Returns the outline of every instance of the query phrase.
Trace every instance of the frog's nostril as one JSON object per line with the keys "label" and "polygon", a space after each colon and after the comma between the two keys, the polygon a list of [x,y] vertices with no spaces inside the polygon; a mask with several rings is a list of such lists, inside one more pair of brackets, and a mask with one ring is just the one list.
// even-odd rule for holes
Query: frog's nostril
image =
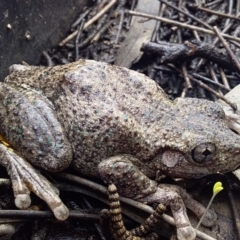
{"label": "frog's nostril", "polygon": [[195,162],[200,163],[204,163],[208,161],[212,158],[216,151],[216,148],[214,144],[210,143],[202,143],[195,147],[192,152],[192,158]]}

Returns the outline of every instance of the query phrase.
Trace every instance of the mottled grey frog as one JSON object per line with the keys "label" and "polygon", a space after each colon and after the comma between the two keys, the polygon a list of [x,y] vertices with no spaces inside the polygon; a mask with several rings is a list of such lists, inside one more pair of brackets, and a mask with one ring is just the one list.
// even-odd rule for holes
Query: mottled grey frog
{"label": "mottled grey frog", "polygon": [[[31,202],[29,195],[31,190],[47,203],[58,219],[63,220],[68,217],[68,210],[62,202],[49,182],[38,172],[31,165],[53,172],[62,171],[71,164],[81,173],[89,177],[101,177],[105,183],[115,183],[121,195],[146,203],[159,202],[170,206],[176,222],[178,238],[187,240],[194,239],[196,234],[189,221],[183,201],[200,217],[204,210],[203,206],[197,203],[177,187],[174,191],[168,186],[159,184],[154,180],[161,176],[168,175],[175,178],[198,178],[205,175],[219,172],[223,173],[235,169],[240,163],[240,136],[231,130],[227,124],[227,120],[221,107],[215,103],[205,100],[185,98],[178,98],[174,101],[169,100],[162,89],[153,81],[144,75],[128,69],[89,60],[79,60],[79,61],[61,66],[49,67],[39,67],[16,65],[10,66],[10,74],[0,86],[0,132],[3,144],[0,144],[0,164],[6,167],[12,181],[16,206],[20,208],[27,208]],[[210,211],[205,223],[211,225],[216,219],[216,215]]]}

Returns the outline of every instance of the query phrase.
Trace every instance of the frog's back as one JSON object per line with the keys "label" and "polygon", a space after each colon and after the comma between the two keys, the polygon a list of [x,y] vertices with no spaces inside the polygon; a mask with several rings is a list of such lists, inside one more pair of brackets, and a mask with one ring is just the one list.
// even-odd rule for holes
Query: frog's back
{"label": "frog's back", "polygon": [[74,164],[80,171],[89,175],[95,175],[98,163],[103,159],[116,154],[127,153],[142,159],[149,159],[155,155],[153,142],[151,138],[154,134],[150,128],[156,123],[160,124],[161,116],[159,112],[167,110],[171,102],[166,96],[162,89],[153,81],[142,74],[123,68],[89,60],[82,60],[67,65],[50,68],[36,68],[35,75],[37,79],[28,78],[30,87],[42,91],[54,104],[59,121],[61,122],[72,145],[74,156]]}
{"label": "frog's back", "polygon": [[162,89],[160,89],[156,83],[145,76],[136,72],[103,63],[92,61],[86,61],[84,65],[79,65],[79,68],[73,71],[68,71],[52,98],[57,110],[58,116],[64,127],[67,131],[69,139],[73,146],[74,158],[73,164],[81,171],[89,175],[90,172],[95,173],[98,163],[103,159],[116,154],[127,153],[142,159],[150,159],[155,155],[154,148],[151,144],[153,143],[148,137],[154,133],[148,131],[152,124],[159,122],[159,114],[156,114],[156,110],[159,111],[159,107],[166,109],[163,105],[170,103]]}

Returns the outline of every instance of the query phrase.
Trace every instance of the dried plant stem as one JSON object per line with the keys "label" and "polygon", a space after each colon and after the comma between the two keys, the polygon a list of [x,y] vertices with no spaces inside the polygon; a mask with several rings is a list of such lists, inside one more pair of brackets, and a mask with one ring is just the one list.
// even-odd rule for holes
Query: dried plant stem
{"label": "dried plant stem", "polygon": [[222,68],[220,66],[219,70],[220,76],[225,87],[230,88],[227,77],[226,76]]}
{"label": "dried plant stem", "polygon": [[198,18],[197,18],[190,14],[171,4],[170,5],[169,1],[161,0],[160,1],[165,4],[169,7],[170,7],[179,12],[190,18],[196,22],[200,24],[206,28],[211,29],[211,26],[206,23],[202,21]]}
{"label": "dried plant stem", "polygon": [[220,12],[215,11],[210,9],[201,7],[197,7],[198,10],[204,11],[208,13],[209,13],[223,17],[229,18],[232,19],[239,21],[240,21],[240,18],[236,17],[238,16],[232,16],[234,15],[227,14]]}
{"label": "dried plant stem", "polygon": [[49,67],[52,67],[54,65],[52,60],[48,53],[45,51],[43,51],[43,55],[45,58],[47,62],[47,66]]}
{"label": "dried plant stem", "polygon": [[240,238],[240,219],[237,206],[236,201],[233,195],[233,193],[230,188],[230,184],[231,184],[228,177],[226,175],[225,180],[226,184],[224,184],[225,188],[226,188],[228,197],[231,207],[233,215],[237,233],[239,240]]}
{"label": "dried plant stem", "polygon": [[199,81],[191,76],[189,76],[190,79],[195,82],[199,84],[198,85],[207,90],[210,92],[211,92],[217,97],[225,102],[230,106],[231,106],[233,110],[237,110],[237,108],[236,104],[230,101],[226,98],[211,88],[207,85],[203,83],[200,81]]}
{"label": "dried plant stem", "polygon": [[[214,31],[203,28],[202,28],[187,24],[165,18],[152,15],[141,13],[133,11],[129,11],[129,14],[132,15],[143,17],[151,19],[153,19],[164,22],[168,24],[171,24],[180,27],[185,28],[202,32],[208,34],[215,35],[215,33]],[[240,42],[240,38],[234,37],[227,34],[223,34],[221,35],[228,39],[235,40],[235,41]]]}
{"label": "dried plant stem", "polygon": [[[207,85],[203,83],[195,78],[193,76],[189,75],[190,80],[197,83],[199,86],[207,90],[212,93],[217,97],[227,103],[234,111],[238,109],[237,108],[236,104],[230,101],[225,97],[220,94],[211,88]],[[176,68],[174,65],[170,64],[168,64],[168,66],[176,70],[177,72],[182,73],[180,69]]]}
{"label": "dried plant stem", "polygon": [[[84,31],[87,28],[96,21],[110,9],[117,1],[118,0],[112,0],[109,4],[105,6],[102,10],[91,19],[87,22],[84,24],[83,29]],[[76,36],[77,36],[78,30],[75,31],[59,43],[59,47],[60,46],[66,45],[65,44]]]}
{"label": "dried plant stem", "polygon": [[232,59],[235,64],[239,70],[240,72],[240,66],[239,62],[237,58],[230,48],[228,44],[224,39],[222,36],[221,32],[220,32],[216,26],[214,26],[213,29],[217,35],[223,45]]}

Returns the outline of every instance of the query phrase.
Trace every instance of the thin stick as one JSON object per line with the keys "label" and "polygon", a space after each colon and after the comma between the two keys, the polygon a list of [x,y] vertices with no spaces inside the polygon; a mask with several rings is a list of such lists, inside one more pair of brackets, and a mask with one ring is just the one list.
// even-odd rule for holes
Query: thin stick
{"label": "thin stick", "polygon": [[[220,84],[215,72],[212,65],[210,64],[208,64],[209,73],[214,82],[218,83],[219,84]],[[219,94],[223,95],[222,91],[220,89],[218,90]]]}
{"label": "thin stick", "polygon": [[240,72],[240,66],[239,62],[237,58],[230,48],[228,44],[224,39],[222,36],[222,35],[216,26],[214,26],[213,29],[222,43],[225,48],[233,61],[239,70]]}
{"label": "thin stick", "polygon": [[[91,19],[87,22],[84,24],[83,29],[84,31],[87,28],[96,21],[112,7],[117,1],[118,0],[112,0],[109,4],[105,6],[102,10]],[[66,45],[65,44],[76,36],[78,32],[78,30],[75,31],[59,43],[59,47],[60,46]]]}
{"label": "thin stick", "polygon": [[[189,29],[198,31],[203,32],[207,34],[215,35],[215,33],[214,31],[203,28],[202,28],[187,24],[165,18],[152,15],[141,13],[133,11],[129,11],[129,14],[132,15],[139,16],[143,17],[160,21],[170,24],[180,27]],[[227,34],[222,34],[223,37],[240,42],[240,38],[234,37]]]}
{"label": "thin stick", "polygon": [[197,18],[190,14],[184,11],[173,5],[168,2],[170,1],[161,0],[159,0],[163,3],[175,10],[181,13],[190,18],[196,22],[202,25],[206,28],[211,29],[212,27],[206,23]]}
{"label": "thin stick", "polygon": [[[218,0],[205,4],[205,7],[210,7],[217,4],[222,2],[222,0]],[[200,7],[201,7],[201,6],[200,5]]]}
{"label": "thin stick", "polygon": [[225,86],[226,85],[222,85],[222,84],[212,80],[208,78],[196,73],[192,73],[193,76],[202,80],[213,84],[225,90],[229,91],[231,90],[230,88]]}
{"label": "thin stick", "polygon": [[222,68],[221,67],[219,68],[220,76],[225,87],[226,86],[228,88],[230,88],[227,77],[226,76]]}
{"label": "thin stick", "polygon": [[214,15],[217,15],[222,17],[229,18],[239,21],[240,21],[240,17],[239,19],[237,16],[232,15],[219,12],[206,8],[201,7],[197,7],[198,10],[204,11],[210,13]]}
{"label": "thin stick", "polygon": [[181,66],[182,73],[185,83],[185,87],[187,90],[192,89],[192,85],[190,80],[188,74],[187,70],[186,65],[184,62]]}
{"label": "thin stick", "polygon": [[[236,104],[230,101],[225,97],[220,94],[211,88],[207,85],[198,80],[192,76],[190,75],[188,75],[190,79],[190,80],[195,82],[201,87],[216,95],[216,97],[217,97],[225,102],[235,111],[237,110],[237,108]],[[168,66],[176,70],[177,72],[182,73],[180,69],[177,68],[173,65],[172,64],[168,64]]]}
{"label": "thin stick", "polygon": [[230,182],[228,177],[226,176],[225,175],[225,180],[226,184],[224,184],[224,186],[227,191],[227,193],[230,204],[234,218],[234,220],[238,237],[240,240],[240,219],[237,206],[236,207],[236,202],[234,198],[233,194],[229,186],[230,186]]}
{"label": "thin stick", "polygon": [[207,85],[196,79],[191,76],[189,76],[190,79],[195,82],[199,84],[198,85],[212,93],[217,97],[225,102],[230,106],[231,106],[234,111],[238,110],[237,109],[237,108],[236,104],[230,101],[226,98],[211,88]]}
{"label": "thin stick", "polygon": [[119,40],[120,33],[122,29],[124,18],[124,14],[125,16],[124,11],[121,11],[120,16],[120,22],[119,20],[118,30],[116,35],[115,44],[117,44]]}
{"label": "thin stick", "polygon": [[109,27],[109,25],[110,27],[112,23],[113,25],[113,20],[109,21],[105,24],[106,25],[102,27],[99,31],[94,37],[91,41],[91,43],[96,42],[98,41],[101,36]]}
{"label": "thin stick", "polygon": [[91,19],[87,22],[85,24],[83,28],[83,30],[84,30],[96,21],[110,9],[117,1],[118,0],[111,0],[113,1],[109,2],[109,4],[105,6],[102,10]]}
{"label": "thin stick", "polygon": [[85,12],[81,14],[79,18],[73,23],[71,27],[72,29],[78,26],[83,19],[88,15],[91,10],[91,8],[85,11]]}
{"label": "thin stick", "polygon": [[181,98],[187,97],[186,96],[188,89],[185,87],[182,92],[181,94]]}
{"label": "thin stick", "polygon": [[[197,72],[198,71],[200,67],[205,61],[204,59],[200,59],[198,63],[196,68],[195,68],[194,72]],[[233,23],[228,24],[222,31],[222,35],[223,34],[226,32],[232,27]],[[218,43],[219,39],[220,38],[216,37],[212,44],[215,45]],[[237,17],[240,17],[240,14],[237,14]],[[234,45],[236,42],[232,41],[231,41]]]}
{"label": "thin stick", "polygon": [[54,65],[52,60],[48,53],[45,51],[43,51],[43,55],[45,58],[47,62],[47,66],[49,67],[52,67]]}
{"label": "thin stick", "polygon": [[84,18],[78,28],[78,32],[75,42],[75,59],[76,61],[79,60],[79,48],[78,46],[80,37],[82,33],[82,31],[85,21],[85,20]]}

